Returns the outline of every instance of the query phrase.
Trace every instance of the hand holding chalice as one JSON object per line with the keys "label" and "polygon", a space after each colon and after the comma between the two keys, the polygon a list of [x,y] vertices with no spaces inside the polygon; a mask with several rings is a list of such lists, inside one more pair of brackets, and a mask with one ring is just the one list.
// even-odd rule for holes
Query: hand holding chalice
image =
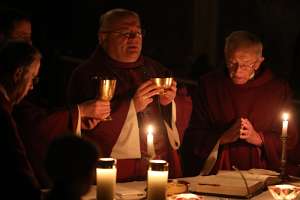
{"label": "hand holding chalice", "polygon": [[171,77],[159,77],[155,78],[152,78],[152,80],[161,90],[159,98],[160,98],[160,103],[163,105],[167,105],[173,101],[176,95],[177,88],[176,85],[177,84],[175,80]]}

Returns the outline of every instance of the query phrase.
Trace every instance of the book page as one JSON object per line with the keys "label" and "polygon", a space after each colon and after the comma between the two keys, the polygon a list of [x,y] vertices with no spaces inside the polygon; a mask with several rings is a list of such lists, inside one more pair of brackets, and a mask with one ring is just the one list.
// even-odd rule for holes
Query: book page
{"label": "book page", "polygon": [[[280,177],[279,179],[278,174],[279,173],[268,170],[260,169],[252,169],[248,170],[241,170],[241,172],[247,181],[248,180],[254,180],[264,182],[264,183],[266,186],[278,183],[280,182]],[[241,178],[240,174],[236,171],[222,170],[220,170],[217,175],[218,176],[227,177],[236,178],[240,179]]]}
{"label": "book page", "polygon": [[[243,179],[242,178],[238,179],[239,178],[224,177],[216,175],[212,175],[214,176],[206,176],[198,177],[198,181],[191,183],[190,187],[190,191],[200,193],[210,194],[215,195],[220,194],[218,195],[237,196],[248,196],[248,193],[247,188]],[[247,182],[250,194],[255,193],[259,190],[263,188],[264,185],[263,182],[256,180],[247,180]]]}

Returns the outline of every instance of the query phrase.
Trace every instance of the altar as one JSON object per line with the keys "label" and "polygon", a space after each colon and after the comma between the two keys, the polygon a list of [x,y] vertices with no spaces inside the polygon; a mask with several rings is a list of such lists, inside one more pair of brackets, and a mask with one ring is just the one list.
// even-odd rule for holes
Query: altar
{"label": "altar", "polygon": [[[146,196],[145,190],[146,186],[146,182],[144,181],[135,181],[133,182],[121,183],[117,183],[116,190],[116,192],[117,194],[119,189],[125,191],[123,192],[127,192],[123,189],[127,188],[129,193],[132,191],[139,191],[142,193],[144,192],[145,195],[138,198],[138,196],[135,197],[137,198],[131,198],[133,199],[125,198],[129,200],[140,199],[144,199]],[[265,191],[250,199],[255,200],[274,200],[272,196],[269,191]],[[83,200],[96,200],[96,186],[93,185],[90,190],[82,199]],[[210,196],[198,195],[201,196],[203,200],[223,200],[238,199],[236,198],[229,198],[213,196]],[[120,198],[119,198],[116,194],[116,199],[122,199]]]}

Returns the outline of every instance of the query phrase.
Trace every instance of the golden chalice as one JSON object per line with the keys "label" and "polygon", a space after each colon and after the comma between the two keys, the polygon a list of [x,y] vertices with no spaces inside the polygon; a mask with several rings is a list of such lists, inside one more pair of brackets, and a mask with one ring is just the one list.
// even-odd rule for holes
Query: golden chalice
{"label": "golden chalice", "polygon": [[164,95],[166,91],[166,89],[170,88],[172,84],[173,78],[171,77],[165,77],[163,78],[152,78],[153,82],[159,87],[163,89],[163,90],[160,94],[160,95]]}
{"label": "golden chalice", "polygon": [[[114,79],[101,79],[100,78],[99,83],[98,99],[106,101],[110,101],[113,98],[115,90],[116,84],[116,80]],[[102,120],[104,121],[108,121],[112,120],[111,116],[109,116]]]}

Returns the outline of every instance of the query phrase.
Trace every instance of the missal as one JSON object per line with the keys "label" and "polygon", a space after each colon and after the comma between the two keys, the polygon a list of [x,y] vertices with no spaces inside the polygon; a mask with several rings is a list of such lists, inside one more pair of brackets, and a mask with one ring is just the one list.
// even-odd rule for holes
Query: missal
{"label": "missal", "polygon": [[267,188],[267,186],[279,183],[281,181],[278,173],[269,170],[259,169],[253,169],[245,171],[244,170],[238,171],[228,171],[223,170],[219,171],[217,175],[204,176],[200,176],[183,178],[179,180],[184,180],[190,183],[189,190],[190,192],[202,194],[206,195],[221,196],[227,196],[241,198],[249,198],[258,194]]}

